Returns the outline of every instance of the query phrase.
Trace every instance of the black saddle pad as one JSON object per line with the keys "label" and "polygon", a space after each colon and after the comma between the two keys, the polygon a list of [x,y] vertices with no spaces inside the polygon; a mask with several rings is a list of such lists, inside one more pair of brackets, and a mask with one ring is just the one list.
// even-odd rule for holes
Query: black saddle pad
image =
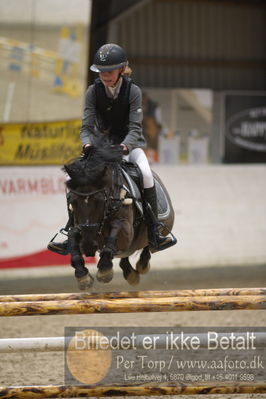
{"label": "black saddle pad", "polygon": [[[134,164],[126,161],[123,165],[123,171],[126,178],[128,182],[131,193],[136,200],[138,204],[137,205],[138,209],[142,211],[141,196],[141,184],[142,176],[140,171],[138,167]],[[155,186],[157,195],[158,215],[159,220],[162,221],[168,217],[170,213],[170,208],[169,197],[167,191],[159,177],[154,171],[152,171],[155,183]]]}
{"label": "black saddle pad", "polygon": [[158,175],[153,171],[152,171],[155,183],[156,190],[157,196],[158,213],[158,217],[160,221],[167,219],[170,213],[170,206],[168,194],[166,189],[160,179]]}

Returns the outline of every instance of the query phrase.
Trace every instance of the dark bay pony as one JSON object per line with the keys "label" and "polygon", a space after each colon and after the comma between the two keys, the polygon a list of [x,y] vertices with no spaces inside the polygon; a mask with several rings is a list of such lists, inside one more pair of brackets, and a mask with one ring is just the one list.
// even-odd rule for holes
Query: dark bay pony
{"label": "dark bay pony", "polygon": [[[147,231],[144,215],[134,193],[130,189],[130,182],[124,172],[122,172],[123,154],[120,146],[106,145],[100,148],[90,147],[86,157],[77,159],[63,167],[71,179],[66,182],[68,190],[68,205],[74,216],[74,226],[70,228],[68,235],[71,258],[71,264],[74,268],[79,288],[83,290],[90,288],[93,283],[93,279],[85,265],[83,255],[93,257],[97,251],[100,256],[97,266],[98,270],[96,276],[97,280],[106,283],[112,280],[113,274],[113,258],[116,257],[121,259],[119,264],[123,271],[124,278],[132,285],[138,284],[141,274],[147,273],[150,267],[149,262],[151,255],[148,244]],[[158,177],[156,176],[167,198],[169,209],[163,220],[164,226],[161,233],[166,235],[172,228],[174,220],[174,213],[169,196]],[[138,250],[142,250],[134,270],[130,263],[129,256]]]}

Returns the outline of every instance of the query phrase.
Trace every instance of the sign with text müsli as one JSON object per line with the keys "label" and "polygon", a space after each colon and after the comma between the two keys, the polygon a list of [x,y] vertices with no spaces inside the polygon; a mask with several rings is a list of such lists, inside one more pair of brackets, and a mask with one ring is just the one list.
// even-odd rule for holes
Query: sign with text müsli
{"label": "sign with text m\u00fcsli", "polygon": [[28,123],[0,124],[0,165],[61,165],[78,156],[81,151],[81,145],[79,135],[81,124],[81,120],[68,120],[64,121],[44,122]]}

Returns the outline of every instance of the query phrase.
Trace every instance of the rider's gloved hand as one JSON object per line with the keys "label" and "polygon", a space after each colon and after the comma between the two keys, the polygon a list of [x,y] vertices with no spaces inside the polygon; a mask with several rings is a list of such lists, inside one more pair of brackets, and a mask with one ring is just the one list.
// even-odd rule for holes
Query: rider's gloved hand
{"label": "rider's gloved hand", "polygon": [[124,155],[128,155],[129,151],[127,146],[126,145],[122,143],[122,144],[119,145],[123,148],[123,153]]}
{"label": "rider's gloved hand", "polygon": [[83,146],[83,151],[82,149],[81,157],[82,159],[86,159],[88,156],[90,152],[91,146],[90,144],[87,144]]}

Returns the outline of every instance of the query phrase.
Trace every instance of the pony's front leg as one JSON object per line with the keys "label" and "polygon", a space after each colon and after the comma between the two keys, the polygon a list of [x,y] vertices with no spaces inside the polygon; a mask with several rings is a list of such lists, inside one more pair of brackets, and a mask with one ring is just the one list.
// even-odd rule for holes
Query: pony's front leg
{"label": "pony's front leg", "polygon": [[97,280],[104,283],[107,283],[111,281],[113,277],[113,264],[112,260],[115,252],[116,252],[116,245],[117,237],[122,225],[122,221],[119,219],[112,221],[111,230],[109,235],[107,239],[105,240],[103,249],[100,255],[100,259],[97,265],[98,271],[96,275]]}
{"label": "pony's front leg", "polygon": [[71,265],[75,270],[75,276],[77,280],[79,289],[82,290],[86,290],[90,288],[93,284],[94,279],[90,274],[88,270],[85,266],[85,262],[81,253],[79,244],[81,239],[81,236],[77,228],[73,228],[69,230],[68,236],[71,259]]}

